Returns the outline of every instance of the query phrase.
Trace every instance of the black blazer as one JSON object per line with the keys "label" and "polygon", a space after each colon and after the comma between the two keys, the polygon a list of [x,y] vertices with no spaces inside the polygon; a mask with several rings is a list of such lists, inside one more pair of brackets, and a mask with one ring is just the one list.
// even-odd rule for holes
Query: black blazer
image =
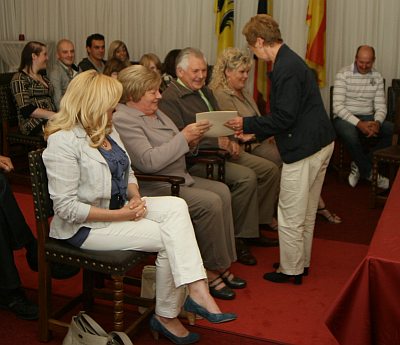
{"label": "black blazer", "polygon": [[287,45],[283,44],[279,50],[275,60],[273,71],[270,75],[271,81],[271,91],[270,95],[271,111],[270,115],[259,117],[247,117],[243,119],[243,125],[244,133],[254,133],[260,141],[274,135],[282,160],[286,163],[292,163],[310,156],[329,144],[335,139],[335,133],[323,104],[319,89],[313,72],[297,54],[290,49]]}

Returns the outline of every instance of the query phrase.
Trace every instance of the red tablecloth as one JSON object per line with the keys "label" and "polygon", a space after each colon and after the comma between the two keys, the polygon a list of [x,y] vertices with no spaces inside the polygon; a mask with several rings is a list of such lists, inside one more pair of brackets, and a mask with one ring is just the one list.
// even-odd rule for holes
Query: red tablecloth
{"label": "red tablecloth", "polygon": [[400,339],[400,171],[394,183],[365,258],[356,270],[332,306],[327,318],[326,323],[331,332],[341,345],[400,345]]}

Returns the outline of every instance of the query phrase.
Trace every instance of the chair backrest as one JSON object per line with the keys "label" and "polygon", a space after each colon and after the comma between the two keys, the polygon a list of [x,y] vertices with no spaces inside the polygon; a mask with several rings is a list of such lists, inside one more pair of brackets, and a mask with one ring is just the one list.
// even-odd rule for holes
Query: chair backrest
{"label": "chair backrest", "polygon": [[16,108],[15,103],[14,97],[11,91],[10,83],[14,73],[0,73],[0,117],[2,125],[2,151],[7,145],[7,139],[9,128],[18,125],[18,113]]}
{"label": "chair backrest", "polygon": [[396,95],[395,102],[395,110],[393,122],[394,122],[394,132],[392,142],[393,145],[399,145],[400,129],[400,92]]}
{"label": "chair backrest", "polygon": [[49,233],[49,218],[54,215],[53,204],[48,191],[48,181],[45,166],[42,159],[42,154],[45,149],[38,149],[40,150],[31,151],[28,155],[30,175],[31,176],[32,190],[34,205],[34,210],[37,228],[37,233],[39,240],[47,238]]}

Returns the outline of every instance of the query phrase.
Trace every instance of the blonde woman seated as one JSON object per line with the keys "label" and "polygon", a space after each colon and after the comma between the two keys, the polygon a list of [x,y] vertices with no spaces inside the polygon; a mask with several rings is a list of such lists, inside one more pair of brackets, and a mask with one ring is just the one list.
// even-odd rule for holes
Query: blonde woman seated
{"label": "blonde woman seated", "polygon": [[150,326],[154,332],[160,332],[175,343],[188,344],[197,341],[199,336],[188,331],[176,317],[181,309],[183,286],[188,285],[189,295],[184,304],[184,309],[189,312],[198,314],[212,322],[225,322],[235,319],[236,315],[222,313],[209,293],[205,280],[206,276],[186,204],[183,199],[172,197],[159,197],[149,198],[141,196],[134,173],[130,167],[130,161],[118,136],[111,124],[113,111],[122,93],[122,86],[116,79],[100,74],[93,70],[89,70],[80,74],[72,80],[61,102],[60,112],[49,122],[45,129],[45,137],[49,143],[42,156],[47,170],[50,191],[55,214],[51,223],[50,232],[51,237],[64,240],[77,247],[92,250],[135,250],[153,252],[158,252],[156,263],[156,315],[151,319]]}
{"label": "blonde woman seated", "polygon": [[112,59],[116,59],[127,65],[125,66],[127,66],[131,65],[130,58],[130,57],[127,46],[124,42],[119,40],[116,40],[111,42],[108,51],[108,56],[107,61]]}
{"label": "blonde woman seated", "polygon": [[147,53],[142,56],[139,61],[139,64],[144,66],[147,68],[155,71],[161,75],[162,64],[159,58],[156,54],[152,53]]}
{"label": "blonde woman seated", "polygon": [[[239,115],[244,117],[251,116],[261,116],[260,112],[253,98],[245,88],[252,62],[252,58],[245,52],[237,48],[226,48],[220,55],[214,67],[211,81],[209,85],[219,105],[220,109],[225,110],[237,110]],[[273,161],[278,167],[282,167],[282,161],[278,150],[274,140],[269,138],[260,143],[252,144],[252,149],[251,153],[269,160]],[[341,223],[341,218],[326,209],[324,201],[320,197],[317,213],[332,224]],[[253,134],[245,134],[240,139],[244,142],[254,139]]]}
{"label": "blonde woman seated", "polygon": [[[197,144],[209,128],[209,122],[189,124],[180,132],[171,119],[158,109],[158,102],[161,98],[159,90],[161,79],[159,74],[140,65],[135,65],[127,68],[120,72],[118,78],[124,89],[121,102],[117,107],[113,119],[113,123],[121,138],[136,170],[146,173],[181,176],[185,178],[185,183],[180,189],[180,196],[187,202],[195,230],[197,240],[207,272],[211,295],[221,299],[233,299],[236,295],[232,289],[244,288],[247,283],[243,280],[234,276],[229,270],[232,262],[236,261],[236,255],[230,191],[228,187],[223,183],[190,175],[187,171],[185,155],[196,149]],[[141,190],[146,195],[170,195],[170,185],[166,182],[141,182]]]}

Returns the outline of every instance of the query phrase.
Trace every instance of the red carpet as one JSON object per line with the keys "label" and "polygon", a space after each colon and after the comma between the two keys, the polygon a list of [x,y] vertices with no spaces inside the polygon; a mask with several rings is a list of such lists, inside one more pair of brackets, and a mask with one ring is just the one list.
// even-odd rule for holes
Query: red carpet
{"label": "red carpet", "polygon": [[[290,284],[275,284],[262,280],[263,273],[272,270],[271,266],[278,258],[278,248],[253,248],[259,264],[253,267],[235,264],[232,271],[248,281],[248,288],[237,292],[237,298],[233,301],[217,301],[223,310],[237,312],[239,319],[229,324],[213,325],[201,320],[193,329],[202,335],[201,343],[208,344],[217,342],[221,345],[236,344],[298,344],[333,345],[337,343],[324,325],[325,312],[356,266],[360,263],[366,252],[381,211],[380,209],[372,210],[368,208],[369,185],[361,185],[354,189],[328,174],[323,192],[328,208],[335,211],[345,221],[337,226],[318,218],[316,227],[312,263],[309,277],[304,278],[303,285],[297,286]],[[17,320],[12,314],[0,310],[0,344],[37,344],[37,323]],[[37,274],[29,270],[25,261],[23,249],[15,253],[24,287],[37,289]],[[53,288],[55,304],[63,296],[72,296],[80,284],[80,276],[66,281],[56,281]],[[15,186],[14,190],[20,205],[30,226],[34,229],[32,197],[26,193],[26,188]],[[155,343],[152,339],[148,327],[145,328],[132,338],[135,344],[151,344]],[[62,335],[58,335],[50,344],[61,344]],[[35,301],[38,292],[33,290],[28,292]],[[171,344],[163,338],[158,344]],[[103,315],[98,320],[103,321]]]}

